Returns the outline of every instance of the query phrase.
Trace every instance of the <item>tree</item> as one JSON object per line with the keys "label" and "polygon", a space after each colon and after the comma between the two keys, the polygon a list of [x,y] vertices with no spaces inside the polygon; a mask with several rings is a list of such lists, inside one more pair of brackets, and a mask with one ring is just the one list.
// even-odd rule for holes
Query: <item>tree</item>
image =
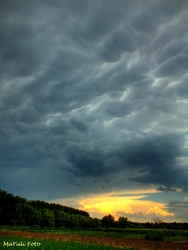
{"label": "tree", "polygon": [[125,228],[126,227],[128,223],[128,219],[126,217],[122,217],[120,216],[118,220],[118,224],[120,228]]}
{"label": "tree", "polygon": [[24,204],[23,220],[24,219],[26,225],[39,225],[41,217],[41,211],[35,207],[32,206],[26,203],[27,204]]}
{"label": "tree", "polygon": [[110,214],[105,216],[102,218],[102,226],[105,227],[113,227],[115,223],[115,221],[114,217]]}
{"label": "tree", "polygon": [[155,217],[157,218],[153,218],[153,222],[156,224],[160,224],[163,223],[163,219],[159,217]]}
{"label": "tree", "polygon": [[154,227],[157,228],[163,228],[163,223],[164,225],[163,220],[163,219],[159,217],[155,217],[153,220],[154,224]]}
{"label": "tree", "polygon": [[54,227],[55,225],[55,223],[54,212],[46,208],[42,210],[42,212],[40,220],[40,226],[43,227]]}
{"label": "tree", "polygon": [[95,228],[99,228],[101,225],[101,220],[97,218],[92,218],[91,225],[91,227]]}
{"label": "tree", "polygon": [[54,212],[55,220],[55,226],[58,227],[64,226],[63,220],[64,212],[59,210],[55,210]]}

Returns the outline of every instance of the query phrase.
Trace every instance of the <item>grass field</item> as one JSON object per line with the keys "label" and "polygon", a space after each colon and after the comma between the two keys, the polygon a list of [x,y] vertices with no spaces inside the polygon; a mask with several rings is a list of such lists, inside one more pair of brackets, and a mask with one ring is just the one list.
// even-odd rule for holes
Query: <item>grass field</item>
{"label": "grass field", "polygon": [[188,248],[188,231],[178,230],[168,230],[130,229],[104,229],[92,230],[56,228],[36,228],[32,227],[8,226],[0,227],[0,249],[23,250],[23,249],[56,250],[115,250],[119,249],[130,250],[142,250],[140,249],[149,250],[187,250]]}
{"label": "grass field", "polygon": [[145,239],[145,235],[148,233],[154,233],[158,234],[159,233],[163,235],[165,241],[173,242],[182,241],[188,241],[188,231],[186,230],[179,230],[163,229],[165,230],[159,229],[128,229],[130,228],[124,229],[106,229],[102,228],[98,229],[77,229],[55,228],[41,228],[33,226],[29,227],[30,226],[0,226],[0,230],[16,230],[20,231],[37,232],[55,233],[68,234],[74,234],[84,236],[95,236],[112,237],[119,238],[140,239]]}
{"label": "grass field", "polygon": [[[18,237],[3,236],[0,240],[0,249],[4,249],[19,250],[28,249],[49,250],[117,250],[118,248],[112,246],[108,246],[100,245],[89,243],[84,243],[68,241],[63,241],[65,242],[53,240],[49,240],[33,239],[35,238],[29,239]],[[130,248],[128,249],[130,250],[134,250],[137,248]],[[128,248],[123,248],[123,250],[127,250]]]}

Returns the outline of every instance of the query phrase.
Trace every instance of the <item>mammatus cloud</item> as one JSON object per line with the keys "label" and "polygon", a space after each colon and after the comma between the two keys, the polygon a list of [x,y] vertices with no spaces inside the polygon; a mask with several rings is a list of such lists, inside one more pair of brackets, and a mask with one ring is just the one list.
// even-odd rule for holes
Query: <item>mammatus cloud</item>
{"label": "mammatus cloud", "polygon": [[[167,198],[169,192],[177,195],[176,201],[188,205],[183,200],[187,195],[188,138],[187,134],[188,120],[188,103],[187,70],[188,54],[187,43],[188,39],[187,32],[188,21],[187,16],[188,4],[185,0],[149,1],[118,1],[104,0],[76,2],[72,0],[57,1],[17,1],[7,0],[1,1],[0,16],[1,31],[0,52],[0,64],[2,71],[0,78],[0,165],[2,174],[0,178],[3,189],[28,198],[51,200],[77,197],[81,195],[88,197],[93,194],[99,195],[120,190],[138,190],[146,187],[161,191]],[[166,212],[182,218],[173,204],[158,201],[150,207],[156,207],[166,211],[162,204],[169,205],[171,210]]]}

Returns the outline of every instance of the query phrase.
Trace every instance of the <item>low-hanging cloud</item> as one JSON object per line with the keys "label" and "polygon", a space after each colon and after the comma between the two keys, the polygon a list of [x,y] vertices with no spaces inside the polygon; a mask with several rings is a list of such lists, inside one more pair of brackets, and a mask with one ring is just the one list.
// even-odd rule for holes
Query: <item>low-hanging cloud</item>
{"label": "low-hanging cloud", "polygon": [[[10,169],[12,174],[16,173],[17,180],[14,184],[9,182],[10,172],[3,171],[2,187],[10,191],[19,190],[19,194],[28,195],[35,197],[37,188],[43,185],[43,194],[46,199],[72,196],[85,193],[103,192],[103,187],[107,190],[154,185],[158,191],[167,192],[181,189],[186,192],[188,172],[186,168],[187,160],[188,90],[187,85],[188,76],[187,71],[188,54],[187,45],[187,14],[188,6],[186,1],[120,1],[103,0],[97,1],[35,1],[9,1],[1,1],[0,20],[1,24],[0,63],[2,70],[0,82],[0,163],[2,169]],[[51,192],[45,191],[52,173],[54,180],[50,183]],[[33,177],[40,173],[42,181]],[[22,180],[30,176],[32,180],[27,182]],[[47,169],[43,177],[41,173]]]}

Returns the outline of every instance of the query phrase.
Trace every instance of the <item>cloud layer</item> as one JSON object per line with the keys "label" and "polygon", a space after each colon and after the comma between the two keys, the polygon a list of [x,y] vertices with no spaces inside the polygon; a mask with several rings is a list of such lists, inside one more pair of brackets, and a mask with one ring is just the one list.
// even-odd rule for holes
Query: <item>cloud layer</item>
{"label": "cloud layer", "polygon": [[187,181],[188,147],[188,87],[187,83],[188,47],[187,17],[188,5],[185,0],[149,1],[113,1],[109,0],[89,1],[59,0],[51,1],[17,1],[7,0],[0,3],[1,40],[0,45],[0,64],[2,71],[0,78],[0,148],[1,184],[4,189],[34,199],[54,199],[107,192],[114,190],[130,190],[153,186],[161,192],[181,190],[186,193],[188,189]]}

